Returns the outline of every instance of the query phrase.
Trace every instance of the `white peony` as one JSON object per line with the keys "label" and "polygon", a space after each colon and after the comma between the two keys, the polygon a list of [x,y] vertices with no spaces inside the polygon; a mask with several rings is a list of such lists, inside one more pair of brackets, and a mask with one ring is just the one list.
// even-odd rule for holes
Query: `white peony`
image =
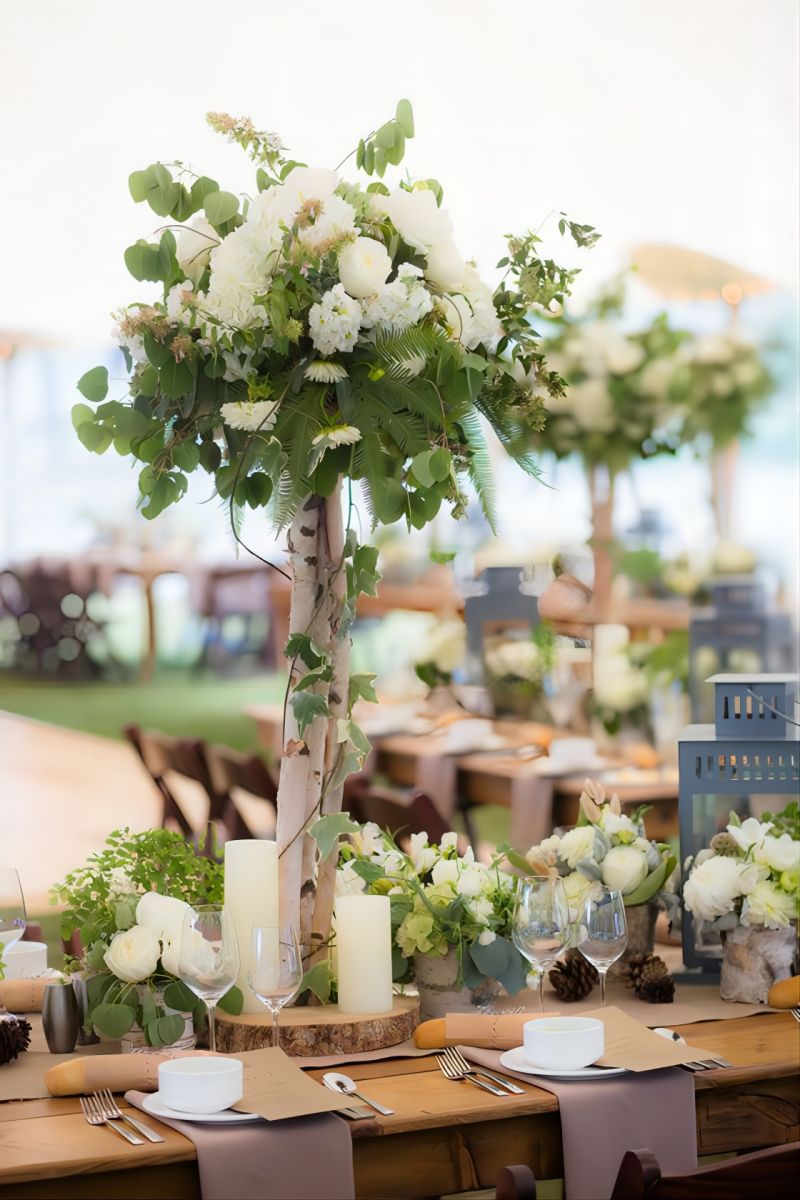
{"label": "white peony", "polygon": [[595,831],[592,825],[577,826],[561,836],[558,853],[561,860],[574,870],[578,862],[585,858],[592,859]]}
{"label": "white peony", "polygon": [[743,925],[763,925],[769,929],[778,929],[786,927],[797,918],[797,900],[769,881],[764,880],[758,882],[746,897],[742,908],[741,921]]}
{"label": "white peony", "polygon": [[150,929],[141,925],[135,925],[128,930],[116,934],[112,939],[104,955],[105,964],[117,978],[129,983],[138,983],[150,977],[156,970],[161,953],[161,944],[157,935]]}
{"label": "white peony", "polygon": [[432,875],[432,881],[434,885],[448,883],[456,885],[459,878],[459,866],[457,860],[453,859],[440,859],[433,868]]}
{"label": "white peony", "polygon": [[468,276],[468,267],[453,239],[449,238],[427,249],[425,274],[426,278],[436,286],[445,291],[452,292],[460,290],[465,284]]}
{"label": "white peony", "polygon": [[354,242],[347,243],[338,253],[338,269],[341,282],[348,294],[358,299],[362,299],[377,294],[383,287],[392,269],[392,260],[383,244],[375,239],[368,237],[357,237]]}
{"label": "white peony", "polygon": [[212,249],[220,243],[220,236],[204,216],[199,216],[194,219],[189,226],[182,227],[176,238],[176,259],[185,276],[195,284],[198,283],[208,263]]}
{"label": "white peony", "polygon": [[335,172],[328,169],[299,166],[292,169],[281,184],[267,189],[253,199],[247,219],[262,223],[280,222],[288,227],[292,226],[299,211],[305,207],[321,205],[333,196],[339,180]]}
{"label": "white peony", "polygon": [[778,837],[768,834],[764,837],[763,841],[754,848],[753,857],[755,862],[766,866],[778,873],[788,870],[796,870],[800,862],[800,842],[793,840],[789,833],[785,833]]}
{"label": "white peony", "polygon": [[258,430],[268,430],[273,426],[277,417],[278,401],[245,401],[229,402],[221,406],[221,414],[224,422],[232,428],[244,431],[251,432]]}
{"label": "white peony", "polygon": [[648,875],[647,859],[642,851],[631,846],[614,846],[607,852],[601,866],[602,877],[605,885],[626,895],[636,890]]}
{"label": "white peony", "polygon": [[773,827],[771,822],[760,822],[756,817],[749,817],[740,825],[730,824],[726,827],[728,832],[743,852],[747,853],[752,847],[762,845],[769,831]]}
{"label": "white peony", "polygon": [[751,891],[758,881],[758,868],[744,864],[741,860],[726,856],[712,855],[701,862],[698,854],[693,870],[683,888],[684,906],[696,917],[711,921],[732,911],[736,900],[747,891]]}
{"label": "white peony", "polygon": [[453,229],[452,222],[447,211],[438,207],[434,193],[428,188],[416,188],[411,191],[399,189],[380,199],[380,207],[389,217],[395,228],[407,244],[423,253],[427,253],[432,247],[451,244]]}
{"label": "white peony", "polygon": [[354,207],[337,195],[332,195],[321,204],[319,210],[315,212],[311,222],[302,226],[297,236],[299,242],[305,250],[315,255],[322,255],[351,235],[356,228]]}
{"label": "white peony", "polygon": [[339,351],[347,351],[352,349],[356,342],[362,318],[362,310],[357,301],[349,296],[341,284],[337,284],[322,296],[322,300],[312,306],[309,312],[309,330],[314,346],[321,354],[326,355]]}

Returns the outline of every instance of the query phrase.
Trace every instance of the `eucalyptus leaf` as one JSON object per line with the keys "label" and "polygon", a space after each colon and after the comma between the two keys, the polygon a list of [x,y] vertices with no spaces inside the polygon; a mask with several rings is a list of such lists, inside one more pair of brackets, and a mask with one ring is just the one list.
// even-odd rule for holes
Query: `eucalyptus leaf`
{"label": "eucalyptus leaf", "polygon": [[230,1015],[239,1015],[243,1009],[244,999],[242,991],[235,984],[223,995],[217,1003],[217,1007]]}
{"label": "eucalyptus leaf", "polygon": [[134,1008],[124,1004],[114,1004],[102,1002],[91,1009],[91,1018],[92,1022],[99,1032],[110,1038],[119,1039],[130,1030],[135,1021],[136,1012]]}
{"label": "eucalyptus leaf", "polygon": [[102,365],[88,370],[78,381],[77,388],[84,397],[91,402],[97,403],[105,399],[108,392],[108,369]]}

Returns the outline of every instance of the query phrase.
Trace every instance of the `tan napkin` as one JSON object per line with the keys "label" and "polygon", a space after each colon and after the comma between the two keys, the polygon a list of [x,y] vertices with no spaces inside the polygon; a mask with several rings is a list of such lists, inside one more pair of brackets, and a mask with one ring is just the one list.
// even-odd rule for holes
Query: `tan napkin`
{"label": "tan napkin", "polygon": [[0,981],[0,1005],[4,1005],[9,1012],[23,1013],[40,1012],[42,1008],[43,997],[46,986],[53,981],[51,977],[41,977],[34,979],[20,979]]}
{"label": "tan napkin", "polygon": [[242,1112],[256,1113],[268,1120],[273,1121],[335,1111],[343,1106],[342,1095],[333,1092],[309,1077],[279,1048],[272,1047],[238,1053],[234,1056],[244,1064],[244,1092],[242,1100],[232,1107]]}
{"label": "tan napkin", "polygon": [[710,1057],[712,1052],[683,1043],[672,1041],[655,1033],[635,1019],[613,1005],[580,1014],[584,1017],[593,1017],[602,1021],[605,1029],[605,1051],[603,1057],[597,1060],[598,1065],[609,1067],[623,1067],[634,1072],[652,1071]]}
{"label": "tan napkin", "polygon": [[538,1013],[524,1012],[517,1014],[491,1014],[467,1013],[447,1014],[444,1019],[431,1020],[421,1023],[414,1032],[414,1041],[418,1048],[427,1050],[439,1048],[449,1045],[467,1045],[505,1050],[520,1046],[523,1040],[523,1026],[535,1016],[554,1016],[556,1013]]}
{"label": "tan napkin", "polygon": [[47,1071],[44,1080],[49,1092],[56,1096],[73,1095],[91,1092],[106,1087],[113,1092],[123,1092],[129,1089],[144,1091],[156,1091],[158,1087],[158,1067],[160,1063],[176,1058],[209,1054],[209,1051],[165,1051],[160,1053],[136,1053],[97,1055],[73,1058],[68,1061],[60,1062]]}

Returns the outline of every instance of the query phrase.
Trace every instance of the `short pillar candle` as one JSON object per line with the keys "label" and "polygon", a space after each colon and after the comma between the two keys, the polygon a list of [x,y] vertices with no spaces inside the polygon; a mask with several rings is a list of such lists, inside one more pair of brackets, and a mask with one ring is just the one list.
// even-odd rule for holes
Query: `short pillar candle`
{"label": "short pillar candle", "polygon": [[259,839],[244,839],[226,841],[224,852],[224,905],[236,932],[241,966],[237,983],[244,996],[244,1013],[257,1013],[264,1010],[250,987],[247,978],[252,954],[251,936],[254,925],[276,929],[275,943],[277,952],[279,917],[278,898],[278,858],[276,842]]}
{"label": "short pillar candle", "polygon": [[386,1013],[392,1011],[393,1005],[390,901],[387,896],[348,895],[340,897],[335,901],[338,975],[338,1006],[341,1011],[356,1014]]}

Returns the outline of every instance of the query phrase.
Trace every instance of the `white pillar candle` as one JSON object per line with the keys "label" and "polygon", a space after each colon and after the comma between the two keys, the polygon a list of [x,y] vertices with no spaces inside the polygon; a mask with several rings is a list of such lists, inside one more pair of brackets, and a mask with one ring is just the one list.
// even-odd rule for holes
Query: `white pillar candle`
{"label": "white pillar candle", "polygon": [[148,892],[143,895],[138,903],[136,913],[136,923],[149,928],[162,942],[161,962],[165,970],[177,977],[179,973],[179,962],[181,938],[184,916],[189,909],[189,905],[181,900],[154,892]]}
{"label": "white pillar candle", "polygon": [[[261,1013],[265,1009],[248,984],[247,976],[251,963],[251,936],[254,925],[279,929],[278,858],[276,842],[258,839],[226,841],[224,855],[224,904],[236,932],[241,966],[237,984],[244,996],[244,1013]],[[275,943],[277,952],[278,939],[276,934]]]}
{"label": "white pillar candle", "polygon": [[344,1012],[356,1014],[389,1013],[393,1007],[390,902],[388,896],[346,895],[335,900],[338,976],[338,1007]]}

